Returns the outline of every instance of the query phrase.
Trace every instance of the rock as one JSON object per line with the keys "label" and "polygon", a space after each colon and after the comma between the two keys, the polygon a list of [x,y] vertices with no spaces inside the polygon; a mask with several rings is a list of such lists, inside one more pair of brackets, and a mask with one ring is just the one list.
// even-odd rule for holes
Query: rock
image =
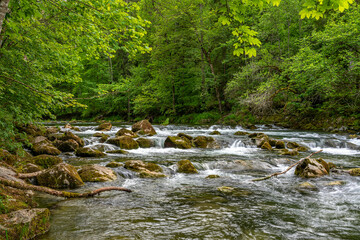
{"label": "rock", "polygon": [[295,156],[299,154],[297,150],[293,150],[291,151],[287,149],[282,149],[278,152],[282,155],[284,155]]}
{"label": "rock", "polygon": [[67,129],[71,129],[72,127],[70,123],[66,123],[68,124],[65,124],[64,128]]}
{"label": "rock", "polygon": [[207,179],[220,178],[220,176],[218,175],[209,175],[205,178]]}
{"label": "rock", "polygon": [[26,173],[30,173],[37,172],[43,170],[43,168],[35,164],[29,163],[27,163],[24,167],[22,171],[22,172]]}
{"label": "rock", "polygon": [[219,149],[220,147],[217,143],[213,137],[199,136],[198,136],[193,139],[193,141],[194,145],[199,148],[204,148]]}
{"label": "rock", "polygon": [[178,172],[181,173],[192,173],[190,174],[198,173],[197,169],[194,166],[189,160],[181,160],[177,162]]}
{"label": "rock", "polygon": [[247,129],[254,130],[258,128],[254,125],[252,124],[248,124],[244,127]]}
{"label": "rock", "polygon": [[60,128],[58,127],[53,126],[51,127],[46,127],[46,134],[47,136],[51,134],[54,134],[60,131]]}
{"label": "rock", "polygon": [[231,193],[235,191],[235,188],[224,186],[220,187],[218,187],[217,190],[224,193]]}
{"label": "rock", "polygon": [[221,186],[223,187],[218,187],[217,190],[225,194],[234,196],[239,197],[244,197],[254,194],[251,191],[247,190],[243,190],[231,187],[225,186]]}
{"label": "rock", "polygon": [[59,157],[50,155],[42,154],[44,155],[39,155],[31,158],[30,161],[35,164],[42,167],[43,168],[47,169],[48,168],[56,165],[63,162],[63,160]]}
{"label": "rock", "polygon": [[84,182],[99,182],[112,181],[116,179],[117,179],[117,177],[115,173],[112,169],[98,165],[84,165],[86,166],[82,166],[80,170],[78,170],[78,172],[81,178]]}
{"label": "rock", "polygon": [[184,137],[170,136],[168,137],[167,137],[164,143],[164,147],[167,148],[175,148],[186,149],[190,149],[192,146],[190,140]]}
{"label": "rock", "polygon": [[220,135],[222,134],[218,131],[214,131],[209,134],[211,135]]}
{"label": "rock", "polygon": [[261,147],[265,142],[269,142],[269,138],[266,134],[262,133],[254,133],[249,135],[249,138],[251,138],[252,142],[256,144],[257,147],[261,148]]}
{"label": "rock", "polygon": [[34,139],[32,149],[34,155],[39,155],[43,154],[52,155],[58,155],[62,152],[54,146],[47,138],[40,136],[39,136]]}
{"label": "rock", "polygon": [[300,145],[298,143],[294,142],[288,142],[286,146],[288,147],[286,148],[293,149],[300,147]]}
{"label": "rock", "polygon": [[97,132],[93,134],[93,137],[102,137],[104,133]]}
{"label": "rock", "polygon": [[0,239],[32,239],[40,235],[45,233],[49,230],[50,226],[49,220],[50,216],[50,211],[45,208],[36,208],[32,209],[24,209],[16,211],[6,214],[0,215]]}
{"label": "rock", "polygon": [[144,138],[140,138],[135,141],[139,144],[140,149],[141,148],[150,148],[155,146],[155,145],[154,141],[149,139]]}
{"label": "rock", "polygon": [[285,142],[281,140],[277,140],[275,144],[275,147],[278,149],[285,149]]}
{"label": "rock", "polygon": [[354,168],[349,170],[349,174],[352,176],[360,176],[360,168]]}
{"label": "rock", "polygon": [[309,150],[307,147],[303,146],[299,146],[299,147],[295,149],[299,152],[305,152]]}
{"label": "rock", "polygon": [[142,178],[155,178],[166,177],[166,175],[162,173],[164,171],[163,170],[159,165],[152,163],[146,163],[140,160],[128,160],[130,161],[126,161],[124,166],[125,168],[139,173],[139,176]]}
{"label": "rock", "polygon": [[243,135],[247,135],[250,133],[242,131],[238,131],[233,134],[239,136]]}
{"label": "rock", "polygon": [[128,154],[129,152],[122,149],[120,150],[114,150],[106,151],[106,153],[115,154]]}
{"label": "rock", "polygon": [[75,155],[81,157],[102,157],[106,155],[106,154],[98,150],[90,148],[84,147],[83,148],[79,148],[75,151]]}
{"label": "rock", "polygon": [[6,150],[0,149],[0,160],[5,162],[6,163],[10,165],[14,165],[17,161],[18,158],[17,157]]}
{"label": "rock", "polygon": [[137,134],[130,130],[123,128],[119,130],[116,134],[116,136],[126,136],[134,138],[137,138],[138,136]]}
{"label": "rock", "polygon": [[110,131],[112,127],[112,124],[110,122],[106,122],[101,124],[96,128],[96,130],[101,131]]}
{"label": "rock", "polygon": [[75,188],[80,186],[84,184],[75,167],[65,163],[61,163],[51,168],[44,171],[39,175],[36,178],[38,182],[39,185],[48,187],[53,188]]}
{"label": "rock", "polygon": [[83,147],[84,145],[84,141],[78,136],[69,131],[66,131],[63,135],[58,138],[60,140],[64,141],[72,139],[76,141],[79,145],[79,147]]}
{"label": "rock", "polygon": [[32,124],[26,124],[28,125],[18,126],[16,127],[18,128],[20,132],[24,132],[28,135],[33,136],[40,136],[44,135],[45,131],[46,132],[46,128],[44,132],[38,127]]}
{"label": "rock", "polygon": [[192,139],[193,141],[193,137],[184,133],[178,133],[177,136],[183,138],[185,137],[186,138],[191,141]]}
{"label": "rock", "polygon": [[[0,184],[0,214],[8,213],[12,211],[16,211],[22,209],[27,209],[31,207],[36,207],[37,203],[33,200],[34,192],[30,190],[23,190],[11,187],[10,187]],[[24,183],[21,179],[20,181],[24,184]],[[1,228],[1,223],[0,225],[0,230]],[[1,236],[0,234],[0,238],[1,240]]]}
{"label": "rock", "polygon": [[143,133],[147,135],[151,135],[151,136],[156,134],[156,132],[154,128],[152,127],[151,123],[147,120],[142,120],[132,125],[132,131],[135,132]]}
{"label": "rock", "polygon": [[316,159],[309,159],[307,158],[299,164],[297,166],[295,170],[295,175],[305,178],[312,178],[319,177],[324,175],[328,175],[329,173],[323,164],[324,164],[320,159],[319,161]]}
{"label": "rock", "polygon": [[339,186],[344,185],[347,183],[344,181],[331,181],[333,182],[329,182],[324,185],[328,186]]}
{"label": "rock", "polygon": [[110,136],[105,134],[102,134],[101,138],[100,138],[99,142],[102,143],[106,142]]}
{"label": "rock", "polygon": [[108,142],[117,146],[118,146],[123,149],[135,149],[139,148],[139,144],[132,138],[128,136],[119,136],[121,137],[117,137],[108,139]]}
{"label": "rock", "polygon": [[314,185],[308,182],[304,182],[300,184],[299,183],[298,188],[302,189],[317,190],[317,187]]}
{"label": "rock", "polygon": [[270,150],[271,152],[272,148],[269,142],[264,142],[264,143],[261,147],[261,149]]}
{"label": "rock", "polygon": [[115,163],[114,161],[109,163],[105,166],[107,167],[114,168],[121,167],[124,165],[122,163],[116,162]]}
{"label": "rock", "polygon": [[57,146],[60,151],[65,152],[74,152],[77,148],[78,150],[79,146],[78,142],[77,142],[73,139],[68,139],[70,140],[63,141],[58,144],[58,146]]}
{"label": "rock", "polygon": [[277,140],[273,139],[269,139],[269,143],[271,147],[276,147],[276,144]]}

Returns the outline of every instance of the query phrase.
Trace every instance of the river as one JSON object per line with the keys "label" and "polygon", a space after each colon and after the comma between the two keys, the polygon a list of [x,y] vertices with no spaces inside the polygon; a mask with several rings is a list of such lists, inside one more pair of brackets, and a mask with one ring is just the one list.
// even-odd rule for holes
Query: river
{"label": "river", "polygon": [[[138,178],[135,173],[121,167],[114,168],[119,178],[113,182],[99,183],[89,183],[74,191],[81,192],[105,186],[119,186],[130,188],[134,192],[106,192],[96,197],[85,199],[66,199],[51,197],[40,194],[36,196],[43,207],[49,207],[51,211],[51,230],[40,238],[44,240],[139,239],[360,239],[360,178],[347,175],[332,173],[328,176],[314,179],[302,179],[294,175],[293,169],[283,175],[255,183],[251,179],[268,175],[272,173],[285,170],[290,164],[320,149],[324,152],[315,155],[346,169],[360,166],[360,139],[350,139],[347,134],[337,134],[321,132],[298,131],[272,126],[259,125],[257,129],[246,132],[262,132],[273,138],[294,141],[309,147],[309,151],[293,157],[285,157],[269,151],[257,148],[248,143],[248,136],[234,136],[235,131],[246,131],[240,127],[216,126],[154,125],[157,135],[149,137],[157,143],[154,148],[130,150],[128,155],[110,154],[101,158],[80,158],[73,155],[60,155],[64,160],[72,165],[95,164],[105,165],[112,161],[122,162],[135,159],[158,163],[169,177],[156,179]],[[199,149],[195,148],[184,150],[172,148],[162,148],[166,137],[182,132],[192,136],[208,135],[215,129],[222,134],[213,136],[221,145],[222,149]],[[98,143],[98,138],[92,136],[95,132],[95,122],[85,124],[73,124],[81,130],[72,132],[84,138],[86,146],[108,150],[120,149],[114,145]],[[199,174],[190,174],[176,173],[176,162],[182,159],[189,159],[199,171]],[[131,125],[117,125],[105,134],[114,135],[121,128],[131,129]],[[316,186],[315,190],[299,188],[299,184],[307,181]],[[217,188],[223,186],[235,188],[235,193],[220,192]],[[205,177],[212,174],[219,175],[219,178],[209,179]],[[328,185],[334,181],[342,181],[343,185]]]}

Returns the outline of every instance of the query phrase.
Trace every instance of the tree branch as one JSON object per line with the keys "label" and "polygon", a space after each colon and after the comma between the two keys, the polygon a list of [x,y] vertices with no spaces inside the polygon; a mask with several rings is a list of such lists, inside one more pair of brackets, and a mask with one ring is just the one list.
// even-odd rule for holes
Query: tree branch
{"label": "tree branch", "polygon": [[297,162],[288,167],[285,171],[281,172],[277,172],[275,173],[262,178],[252,179],[252,181],[261,181],[269,179],[269,178],[283,174],[284,174],[290,170],[292,168],[300,163],[306,159],[308,159],[315,154],[322,152],[324,150],[320,150],[318,151],[313,153],[306,157],[301,159]]}
{"label": "tree branch", "polygon": [[54,96],[50,94],[45,92],[40,91],[31,86],[24,83],[15,79],[11,78],[6,76],[0,75],[0,77],[17,83],[24,86],[34,92],[35,92],[46,95],[53,97]]}

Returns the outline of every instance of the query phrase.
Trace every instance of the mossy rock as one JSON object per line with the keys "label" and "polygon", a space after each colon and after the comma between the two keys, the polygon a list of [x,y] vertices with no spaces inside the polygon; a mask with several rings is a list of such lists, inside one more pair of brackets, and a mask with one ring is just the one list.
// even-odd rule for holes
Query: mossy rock
{"label": "mossy rock", "polygon": [[278,152],[282,155],[295,156],[299,154],[297,150],[291,150],[291,151],[287,149],[282,149]]}
{"label": "mossy rock", "polygon": [[287,148],[291,149],[295,149],[300,147],[300,145],[298,143],[294,142],[287,142],[286,147],[287,145]]}
{"label": "mossy rock", "polygon": [[349,174],[352,176],[360,176],[360,168],[354,168],[349,170]]}
{"label": "mossy rock", "polygon": [[39,155],[34,157],[30,159],[31,162],[46,169],[48,168],[56,165],[63,162],[63,160],[59,157],[50,155],[42,154],[44,155]]}
{"label": "mossy rock", "polygon": [[275,144],[275,147],[278,149],[285,149],[285,142],[281,140],[277,140]]}
{"label": "mossy rock", "polygon": [[307,147],[303,146],[299,146],[299,147],[295,149],[299,152],[305,152],[309,150]]}
{"label": "mossy rock", "polygon": [[111,162],[107,164],[106,163],[106,167],[113,168],[122,167],[124,164],[117,162],[113,162],[115,161]]}
{"label": "mossy rock", "polygon": [[220,176],[219,175],[211,174],[213,175],[209,175],[205,178],[208,179],[220,178]]}
{"label": "mossy rock", "polygon": [[4,214],[8,213],[12,211],[16,211],[22,209],[27,209],[31,207],[35,207],[37,205],[34,201],[32,197],[33,197],[33,192],[24,190],[22,190],[10,187],[0,184],[0,214]]}
{"label": "mossy rock", "polygon": [[134,138],[138,137],[138,135],[132,131],[124,128],[120,129],[116,134],[116,136],[126,136]]}
{"label": "mossy rock", "polygon": [[140,148],[150,148],[155,146],[155,144],[153,140],[144,138],[138,138],[136,141],[139,145]]}
{"label": "mossy rock", "polygon": [[143,133],[151,136],[156,134],[156,132],[152,125],[151,124],[148,120],[142,120],[132,125],[132,131],[136,133],[137,132],[139,132],[139,134]]}
{"label": "mossy rock", "polygon": [[43,170],[43,168],[35,164],[32,163],[28,163],[22,168],[22,172],[26,173],[30,173],[37,172]]}
{"label": "mossy rock", "polygon": [[198,173],[197,169],[194,166],[189,160],[181,160],[177,162],[177,164],[178,170],[176,170],[180,173],[189,173],[193,174]]}
{"label": "mossy rock", "polygon": [[192,139],[193,141],[193,137],[187,134],[183,133],[178,133],[177,136],[182,138],[186,138],[191,141]]}
{"label": "mossy rock", "polygon": [[106,153],[115,154],[129,154],[129,152],[122,149],[118,150],[114,150],[106,151]]}
{"label": "mossy rock", "polygon": [[112,181],[116,179],[117,179],[117,177],[115,173],[112,169],[98,165],[86,165],[81,167],[81,168],[78,172],[81,178],[84,182],[99,182]]}
{"label": "mossy rock", "polygon": [[36,155],[40,155],[44,154],[51,155],[58,155],[62,152],[60,150],[55,147],[52,143],[45,141],[41,142],[40,142],[33,145],[32,150],[33,154]]}
{"label": "mossy rock", "polygon": [[261,149],[263,149],[271,151],[272,149],[272,148],[269,142],[264,142],[262,146],[261,145]]}
{"label": "mossy rock", "polygon": [[99,141],[101,143],[102,143],[106,142],[109,138],[111,136],[104,134],[103,133]]}
{"label": "mossy rock", "polygon": [[111,138],[107,141],[110,143],[120,147],[120,148],[125,149],[135,149],[139,148],[139,144],[132,138],[128,136],[121,136],[119,137]]}
{"label": "mossy rock", "polygon": [[247,135],[250,133],[242,131],[238,131],[234,133],[234,135],[239,136]]}
{"label": "mossy rock", "polygon": [[321,158],[316,158],[318,159],[314,159],[319,163],[325,168],[328,173],[330,172],[330,167],[328,163],[324,160]]}
{"label": "mossy rock", "polygon": [[218,187],[217,190],[224,194],[229,195],[236,197],[246,197],[253,194],[254,193],[248,190],[243,190],[236,188],[225,186],[221,186],[223,187]]}
{"label": "mossy rock", "polygon": [[98,132],[97,132],[93,134],[93,137],[102,137],[104,133]]}
{"label": "mossy rock", "polygon": [[296,166],[295,171],[295,175],[299,176],[303,178],[313,178],[322,176],[330,174],[329,173],[325,165],[323,162],[325,160],[312,159],[306,158],[300,163]]}
{"label": "mossy rock", "polygon": [[71,139],[75,140],[79,145],[79,147],[83,147],[85,144],[83,140],[78,136],[69,131],[66,131],[63,135],[58,138],[60,140],[65,141]]}
{"label": "mossy rock", "polygon": [[269,141],[268,141],[271,146],[272,147],[276,147],[276,144],[277,140],[273,139],[269,139]]}
{"label": "mossy rock", "polygon": [[[37,208],[33,209],[24,209],[16,211],[6,214],[0,215],[0,226],[2,226],[0,229],[0,235],[1,239],[33,239],[38,236],[45,233],[49,230],[50,226],[50,221],[49,223],[50,215],[50,211],[46,208]],[[1,236],[7,236],[3,238]]]}
{"label": "mossy rock", "polygon": [[12,154],[6,150],[0,149],[0,161],[4,161],[6,163],[10,165],[14,165],[18,160],[18,157],[17,156]]}
{"label": "mossy rock", "polygon": [[190,140],[184,137],[172,136],[170,136],[166,138],[164,145],[165,148],[175,148],[186,149],[190,149],[192,146]]}
{"label": "mossy rock", "polygon": [[337,186],[346,185],[347,184],[346,181],[331,181],[333,182],[329,182],[324,185],[328,186]]}
{"label": "mossy rock", "polygon": [[84,147],[83,148],[79,148],[75,151],[75,155],[81,157],[102,157],[106,155],[106,154],[98,150],[90,148]]}
{"label": "mossy rock", "polygon": [[39,185],[48,187],[53,188],[75,188],[83,185],[84,184],[75,167],[71,165],[65,163],[61,163],[53,167],[42,172],[36,178]]}
{"label": "mossy rock", "polygon": [[73,139],[68,139],[70,140],[63,141],[57,146],[60,151],[65,152],[73,152],[77,149],[79,148],[79,144]]}
{"label": "mossy rock", "polygon": [[304,182],[298,185],[299,190],[300,189],[318,190],[316,189],[318,189],[315,185],[309,182]]}
{"label": "mossy rock", "polygon": [[154,163],[146,162],[144,162],[140,160],[128,160],[130,161],[126,161],[124,166],[125,168],[139,173],[139,177],[144,178],[159,178],[166,177],[166,175],[162,173],[163,171],[163,169],[158,165]]}
{"label": "mossy rock", "polygon": [[218,131],[214,131],[208,134],[212,135],[220,135],[222,134]]}
{"label": "mossy rock", "polygon": [[196,146],[194,147],[203,148],[219,149],[220,147],[217,143],[213,137],[202,136],[198,136],[193,139],[193,144]]}
{"label": "mossy rock", "polygon": [[260,132],[261,133],[252,133],[247,136],[250,138],[264,138],[264,137],[268,138],[269,137],[265,134]]}
{"label": "mossy rock", "polygon": [[101,124],[96,128],[96,130],[101,131],[110,131],[112,127],[112,124],[110,122],[106,122]]}

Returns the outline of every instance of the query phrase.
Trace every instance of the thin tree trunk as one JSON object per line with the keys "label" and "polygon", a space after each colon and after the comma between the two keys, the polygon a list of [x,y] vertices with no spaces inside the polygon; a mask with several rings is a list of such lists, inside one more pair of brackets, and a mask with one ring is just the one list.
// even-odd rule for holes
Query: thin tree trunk
{"label": "thin tree trunk", "polygon": [[175,86],[174,79],[172,79],[172,109],[173,107],[172,111],[173,109],[173,114],[176,114],[175,103]]}
{"label": "thin tree trunk", "polygon": [[[204,54],[202,50],[201,52],[201,80],[202,78],[201,87],[201,99],[203,104],[205,104],[206,87],[205,84],[206,84],[205,79],[205,63]],[[203,33],[201,33],[201,44],[203,44]]]}
{"label": "thin tree trunk", "polygon": [[6,15],[8,11],[8,5],[10,1],[11,0],[0,0],[0,35],[2,32],[2,28],[4,21]]}
{"label": "thin tree trunk", "polygon": [[130,117],[131,113],[130,108],[130,91],[128,88],[127,93],[127,118],[128,122],[130,121]]}

